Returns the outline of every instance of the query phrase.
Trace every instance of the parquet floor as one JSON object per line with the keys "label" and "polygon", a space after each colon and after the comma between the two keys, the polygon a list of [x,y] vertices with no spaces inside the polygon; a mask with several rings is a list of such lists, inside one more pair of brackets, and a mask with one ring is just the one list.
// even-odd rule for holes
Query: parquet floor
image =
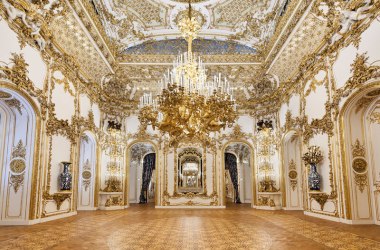
{"label": "parquet floor", "polygon": [[380,226],[370,225],[355,226],[332,222],[304,216],[302,212],[264,211],[252,209],[247,205],[232,205],[224,210],[193,210],[155,209],[148,205],[135,205],[128,209],[120,211],[106,211],[80,212],[77,216],[31,226],[0,226],[0,249],[129,249],[274,249],[380,249]]}

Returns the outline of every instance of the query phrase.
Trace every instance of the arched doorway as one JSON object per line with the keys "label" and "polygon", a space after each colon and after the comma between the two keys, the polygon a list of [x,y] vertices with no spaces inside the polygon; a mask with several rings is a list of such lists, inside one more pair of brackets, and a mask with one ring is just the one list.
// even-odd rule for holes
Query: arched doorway
{"label": "arched doorway", "polygon": [[1,179],[0,192],[0,224],[8,224],[12,225],[23,224],[28,224],[28,220],[36,217],[35,197],[31,192],[36,192],[35,187],[36,183],[32,183],[33,176],[38,173],[32,171],[37,171],[38,159],[36,159],[39,141],[36,133],[39,129],[39,121],[36,112],[38,112],[36,106],[30,101],[25,98],[23,94],[0,85],[0,167],[0,175]]}
{"label": "arched doorway", "polygon": [[232,142],[227,144],[224,151],[224,183],[225,197],[226,205],[233,203],[252,203],[253,191],[253,153],[250,146],[245,143],[241,142]]}
{"label": "arched doorway", "polygon": [[380,84],[376,83],[369,86],[365,89],[354,94],[347,100],[340,114],[340,139],[342,158],[342,174],[344,181],[345,218],[356,224],[380,224],[380,153],[380,114]]}
{"label": "arched doorway", "polygon": [[156,178],[156,151],[155,147],[152,143],[148,142],[136,142],[131,145],[128,150],[127,181],[127,204],[140,203],[138,204],[147,203],[155,203],[155,196],[157,187]]}
{"label": "arched doorway", "polygon": [[79,160],[78,179],[78,183],[77,210],[95,210],[94,198],[95,194],[95,190],[96,160],[96,142],[95,135],[89,131],[85,131],[80,138],[80,151]]}
{"label": "arched doorway", "polygon": [[303,210],[303,196],[302,192],[303,182],[303,177],[301,151],[301,143],[299,135],[296,131],[292,130],[285,134],[282,142],[283,152],[283,163],[282,180],[284,184],[286,193],[283,197],[283,202],[285,209],[290,210]]}

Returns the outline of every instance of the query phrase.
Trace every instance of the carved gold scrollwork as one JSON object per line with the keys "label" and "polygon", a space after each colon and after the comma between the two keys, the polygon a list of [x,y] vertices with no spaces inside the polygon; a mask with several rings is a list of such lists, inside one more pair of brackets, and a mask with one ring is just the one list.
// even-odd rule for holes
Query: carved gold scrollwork
{"label": "carved gold scrollwork", "polygon": [[361,192],[363,192],[366,186],[368,186],[368,177],[367,172],[368,166],[367,162],[365,158],[366,153],[365,152],[366,150],[364,144],[361,144],[358,138],[352,146],[352,154],[353,158],[352,163],[352,167],[354,174],[354,180],[360,191]]}
{"label": "carved gold scrollwork", "polygon": [[72,126],[70,126],[68,120],[62,120],[58,119],[52,115],[50,115],[47,122],[46,126],[47,134],[50,135],[60,135],[58,134],[64,135],[73,143],[77,142],[76,141],[76,135],[74,130]]}
{"label": "carved gold scrollwork", "polygon": [[13,159],[12,161],[11,159],[10,165],[10,169],[13,173],[17,174],[21,174],[26,168],[25,160],[23,159]]}
{"label": "carved gold scrollwork", "polygon": [[10,178],[9,182],[11,186],[13,186],[15,193],[17,193],[21,185],[22,187],[24,180],[24,174],[17,175],[13,175],[13,173],[10,177]]}
{"label": "carved gold scrollwork", "polygon": [[92,172],[91,171],[91,165],[89,161],[89,159],[87,159],[84,164],[83,166],[82,175],[81,173],[82,179],[82,184],[85,188],[86,192],[91,183]]}
{"label": "carved gold scrollwork", "polygon": [[326,203],[329,197],[329,195],[325,193],[311,193],[310,195],[311,199],[313,199],[320,204],[321,208],[322,212],[323,211],[325,203]]}
{"label": "carved gold scrollwork", "polygon": [[13,149],[12,154],[12,158],[21,158],[25,159],[26,155],[26,149],[24,145],[23,144],[22,140],[19,140],[18,144]]}
{"label": "carved gold scrollwork", "polygon": [[289,165],[288,170],[289,168],[288,176],[290,180],[290,185],[293,191],[296,189],[298,183],[297,180],[298,174],[296,170],[296,164],[292,158],[289,163]]}
{"label": "carved gold scrollwork", "polygon": [[355,183],[358,187],[361,193],[362,192],[363,192],[366,186],[368,186],[368,178],[367,174],[356,174],[356,172],[354,177]]}
{"label": "carved gold scrollwork", "polygon": [[380,124],[380,112],[373,112],[370,117],[370,121],[373,123],[375,123]]}
{"label": "carved gold scrollwork", "polygon": [[71,193],[59,193],[49,194],[48,192],[44,192],[43,195],[44,200],[54,200],[56,204],[57,208],[57,210],[60,210],[62,204],[66,199],[70,199],[71,197]]}
{"label": "carved gold scrollwork", "polygon": [[123,200],[121,196],[112,196],[110,197],[106,200],[105,207],[118,206],[122,206],[123,204]]}
{"label": "carved gold scrollwork", "polygon": [[[12,53],[10,59],[12,66],[0,66],[0,78],[8,79],[14,84],[20,88],[28,92],[32,97],[36,97],[40,103],[42,119],[45,119],[46,112],[48,108],[47,102],[47,98],[43,91],[35,87],[33,83],[28,76],[28,71],[27,69],[28,65],[25,60],[22,54]],[[21,104],[18,102],[12,101],[12,105],[21,113]]]}
{"label": "carved gold scrollwork", "polygon": [[258,201],[258,206],[264,206],[275,207],[275,203],[273,199],[269,197],[263,196],[259,196]]}
{"label": "carved gold scrollwork", "polygon": [[10,171],[9,184],[14,187],[14,192],[17,193],[21,185],[22,186],[24,182],[24,172],[26,168],[25,158],[26,156],[26,148],[23,144],[22,140],[19,140],[19,141],[15,148],[14,146],[11,154],[12,158],[12,159],[9,166]]}

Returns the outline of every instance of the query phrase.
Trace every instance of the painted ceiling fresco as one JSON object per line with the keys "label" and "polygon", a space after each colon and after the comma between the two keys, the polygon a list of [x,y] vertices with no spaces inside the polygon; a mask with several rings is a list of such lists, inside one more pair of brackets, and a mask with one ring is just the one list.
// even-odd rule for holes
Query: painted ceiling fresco
{"label": "painted ceiling fresco", "polygon": [[[265,45],[274,33],[278,22],[290,0],[209,0],[205,1],[197,0],[192,0],[193,15],[202,25],[202,29],[200,33],[200,38],[224,41],[225,40],[231,40],[250,47],[254,48]],[[96,12],[100,19],[104,27],[109,38],[117,42],[123,51],[127,48],[143,43],[150,40],[171,40],[181,38],[177,24],[187,13],[188,3],[184,0],[91,0]],[[226,44],[217,44],[224,47]]]}
{"label": "painted ceiling fresco", "polygon": [[[193,51],[202,55],[217,55],[240,54],[246,55],[249,54],[255,54],[255,49],[232,41],[222,41],[206,39],[197,39],[193,41]],[[168,55],[175,55],[187,51],[187,42],[183,39],[174,39],[172,40],[152,41],[148,41],[143,43],[126,49],[124,53],[127,54],[136,54],[140,55],[145,54]]]}

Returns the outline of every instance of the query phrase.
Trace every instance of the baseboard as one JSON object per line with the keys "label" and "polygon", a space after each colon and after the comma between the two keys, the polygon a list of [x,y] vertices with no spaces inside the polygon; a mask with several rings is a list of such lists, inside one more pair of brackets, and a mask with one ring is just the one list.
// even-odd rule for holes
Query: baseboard
{"label": "baseboard", "polygon": [[178,206],[174,205],[170,206],[171,205],[167,206],[155,206],[155,208],[160,209],[224,209],[227,207],[225,206]]}
{"label": "baseboard", "polygon": [[292,208],[284,207],[281,209],[288,211],[304,211],[303,208]]}
{"label": "baseboard", "polygon": [[123,210],[124,208],[124,206],[111,206],[109,207],[101,206],[100,205],[99,210]]}
{"label": "baseboard", "polygon": [[376,224],[373,220],[354,220],[340,219],[340,222],[347,224],[354,225],[378,225],[380,224]]}
{"label": "baseboard", "polygon": [[66,213],[55,215],[49,217],[41,218],[40,221],[41,223],[50,221],[64,218],[72,216],[77,215],[77,211],[73,211],[75,212]]}
{"label": "baseboard", "polygon": [[[0,226],[13,226],[28,225],[37,224],[35,223],[31,223],[33,222],[29,220],[27,221],[14,221],[11,220],[7,221],[0,221]],[[35,221],[34,219],[33,221]]]}
{"label": "baseboard", "polygon": [[96,207],[81,207],[76,210],[78,211],[94,211],[99,209]]}
{"label": "baseboard", "polygon": [[313,212],[305,211],[304,210],[304,214],[308,216],[314,217],[327,220],[337,222],[341,222],[341,218],[339,218],[327,215],[314,213]]}
{"label": "baseboard", "polygon": [[279,210],[283,209],[281,207],[277,207],[263,206],[254,206],[256,205],[252,206],[252,208],[260,210]]}
{"label": "baseboard", "polygon": [[75,210],[74,212],[66,213],[55,215],[52,216],[39,219],[30,220],[26,221],[0,221],[0,225],[3,226],[9,226],[16,225],[14,226],[21,225],[33,225],[50,221],[64,218],[72,216],[77,215],[77,213]]}

